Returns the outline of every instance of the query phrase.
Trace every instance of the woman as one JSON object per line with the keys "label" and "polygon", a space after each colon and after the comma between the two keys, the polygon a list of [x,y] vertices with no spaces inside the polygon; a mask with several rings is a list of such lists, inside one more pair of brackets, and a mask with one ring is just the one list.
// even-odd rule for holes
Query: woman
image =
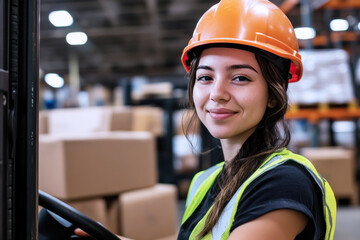
{"label": "woman", "polygon": [[198,173],[192,181],[186,204],[186,208],[178,239],[262,239],[333,239],[335,225],[336,205],[334,196],[330,187],[308,160],[287,150],[290,137],[289,131],[285,124],[279,130],[279,123],[283,123],[288,104],[286,91],[289,82],[299,81],[302,73],[302,64],[293,27],[285,15],[273,4],[265,0],[223,0],[207,11],[199,21],[192,37],[182,56],[183,65],[189,73],[189,106],[194,110],[193,123],[198,118],[215,138],[220,139],[225,161],[205,171]]}
{"label": "woman", "polygon": [[308,160],[287,150],[286,147],[290,140],[290,135],[284,119],[288,104],[286,91],[289,82],[299,81],[302,74],[302,65],[294,29],[285,15],[274,5],[266,0],[222,0],[207,11],[198,22],[192,38],[182,54],[182,62],[189,75],[188,95],[190,108],[194,111],[192,122],[199,118],[212,135],[220,140],[225,161],[197,174],[192,181],[187,199],[185,212],[179,234],[178,239],[244,239],[248,240],[333,239],[336,214],[336,202],[330,187]]}

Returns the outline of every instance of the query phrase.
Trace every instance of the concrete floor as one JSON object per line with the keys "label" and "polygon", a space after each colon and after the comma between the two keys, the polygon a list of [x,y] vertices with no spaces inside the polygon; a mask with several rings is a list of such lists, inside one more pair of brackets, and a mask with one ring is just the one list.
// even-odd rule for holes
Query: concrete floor
{"label": "concrete floor", "polygon": [[335,232],[334,240],[359,240],[360,238],[360,207],[339,207],[337,213],[337,220]]}
{"label": "concrete floor", "polygon": [[[341,206],[339,207],[338,208],[337,215],[337,219],[335,233],[334,240],[360,240],[360,207],[349,207]],[[180,226],[181,219],[184,213],[184,209],[185,201],[183,200],[179,200],[178,205],[178,212],[179,224]]]}

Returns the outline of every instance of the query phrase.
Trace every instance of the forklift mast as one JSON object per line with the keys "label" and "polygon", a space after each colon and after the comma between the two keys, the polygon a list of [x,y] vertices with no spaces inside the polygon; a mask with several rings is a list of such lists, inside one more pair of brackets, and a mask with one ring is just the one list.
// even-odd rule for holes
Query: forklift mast
{"label": "forklift mast", "polygon": [[0,239],[9,240],[36,240],[38,236],[37,231],[37,214],[38,192],[37,180],[38,158],[38,108],[39,62],[39,0],[0,0]]}

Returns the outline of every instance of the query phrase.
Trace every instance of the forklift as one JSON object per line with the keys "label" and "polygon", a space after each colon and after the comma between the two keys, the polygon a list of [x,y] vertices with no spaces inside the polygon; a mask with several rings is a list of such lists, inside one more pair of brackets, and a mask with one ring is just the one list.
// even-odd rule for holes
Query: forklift
{"label": "forklift", "polygon": [[[38,97],[39,87],[39,18],[40,0],[0,0],[0,137],[0,240],[42,240],[73,239],[80,238],[74,235],[74,229],[79,227],[88,233],[96,239],[117,240],[120,239],[98,223],[59,200],[38,189],[38,125],[39,103]],[[38,213],[39,206],[44,208]]]}

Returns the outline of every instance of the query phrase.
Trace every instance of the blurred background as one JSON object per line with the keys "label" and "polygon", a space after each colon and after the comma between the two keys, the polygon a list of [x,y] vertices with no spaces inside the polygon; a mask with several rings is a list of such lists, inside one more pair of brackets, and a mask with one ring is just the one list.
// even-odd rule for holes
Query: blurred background
{"label": "blurred background", "polygon": [[[39,128],[40,134],[39,156],[40,166],[40,188],[75,206],[86,214],[102,222],[114,232],[137,239],[174,239],[184,210],[184,204],[190,181],[194,174],[222,160],[219,144],[200,124],[191,130],[191,136],[186,140],[181,122],[191,117],[186,109],[186,96],[187,80],[180,59],[183,50],[190,38],[198,20],[205,11],[218,1],[206,0],[42,0],[40,7],[40,102]],[[358,184],[360,180],[359,132],[360,36],[360,0],[271,0],[286,13],[293,25],[298,39],[304,66],[304,74],[302,80],[289,86],[290,107],[287,116],[292,134],[290,149],[308,157],[333,187],[339,205],[338,223],[334,239],[358,239],[360,218]],[[79,179],[76,169],[83,172],[83,178]],[[143,232],[133,227],[144,224]]]}

